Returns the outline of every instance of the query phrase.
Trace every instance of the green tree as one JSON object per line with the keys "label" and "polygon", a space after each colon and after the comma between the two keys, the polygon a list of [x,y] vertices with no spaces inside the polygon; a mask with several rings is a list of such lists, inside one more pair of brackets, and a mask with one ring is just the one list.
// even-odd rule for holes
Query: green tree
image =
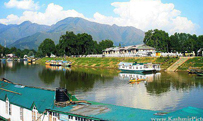
{"label": "green tree", "polygon": [[9,54],[10,54],[10,49],[8,48],[4,48],[4,53],[3,51],[4,55]]}
{"label": "green tree", "polygon": [[92,54],[94,49],[94,42],[91,35],[89,35],[85,33],[82,34],[78,34],[77,36],[78,40],[77,38],[78,41],[76,45],[78,45],[78,50],[82,49],[81,50],[80,52],[79,50],[79,54],[85,55],[83,54],[87,55],[88,54]]}
{"label": "green tree", "polygon": [[51,53],[54,53],[55,51],[55,44],[53,40],[46,38],[48,39],[46,39],[42,42],[38,48],[39,53],[43,53],[44,57],[46,55],[50,57]]}
{"label": "green tree", "polygon": [[100,49],[100,53],[102,53],[102,49],[103,50],[107,48],[113,47],[113,41],[109,40],[101,40],[103,41],[99,42]]}
{"label": "green tree", "polygon": [[67,30],[66,34],[61,36],[59,40],[59,45],[58,43],[57,48],[61,49],[60,50],[59,49],[57,53],[62,56],[62,55],[66,54],[67,55],[71,55],[75,53],[74,49],[76,46],[75,42],[76,43],[77,36],[72,32],[68,32]]}
{"label": "green tree", "polygon": [[95,45],[95,41],[93,41],[92,36],[88,34],[84,33],[75,35],[73,32],[68,32],[67,30],[66,34],[61,36],[59,42],[59,44],[55,47],[58,48],[56,53],[58,54],[56,55],[63,55],[65,54],[70,56],[71,55],[84,55],[91,54],[97,52],[96,48],[95,50],[96,43]]}
{"label": "green tree", "polygon": [[167,52],[171,50],[169,50],[170,44],[170,39],[168,33],[165,33],[167,32],[160,30],[156,29],[154,30],[150,30],[145,33],[145,37],[143,41],[146,45],[151,46],[155,48],[160,51]]}
{"label": "green tree", "polygon": [[4,48],[1,44],[0,46],[0,58],[3,54],[4,52]]}
{"label": "green tree", "polygon": [[29,57],[34,55],[34,52],[33,51],[29,51],[28,56]]}
{"label": "green tree", "polygon": [[195,53],[198,49],[199,43],[198,45],[199,41],[198,43],[198,37],[196,35],[192,35],[184,33],[175,33],[175,34],[170,36],[170,40],[171,50],[175,50],[179,52],[186,52],[184,51],[190,52],[195,51]]}

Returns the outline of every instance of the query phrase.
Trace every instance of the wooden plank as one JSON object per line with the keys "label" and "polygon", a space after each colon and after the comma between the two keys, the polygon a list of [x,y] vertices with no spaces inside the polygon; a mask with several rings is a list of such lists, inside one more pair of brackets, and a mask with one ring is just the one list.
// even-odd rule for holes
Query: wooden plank
{"label": "wooden plank", "polygon": [[20,95],[23,95],[20,93],[16,92],[2,88],[0,88],[0,90],[1,90],[13,93]]}

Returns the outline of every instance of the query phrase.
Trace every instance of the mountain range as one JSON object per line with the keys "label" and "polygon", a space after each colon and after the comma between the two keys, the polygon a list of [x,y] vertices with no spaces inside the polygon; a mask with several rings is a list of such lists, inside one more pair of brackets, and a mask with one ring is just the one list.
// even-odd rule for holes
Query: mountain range
{"label": "mountain range", "polygon": [[99,42],[99,41],[109,39],[113,41],[115,46],[118,46],[120,42],[120,44],[125,46],[130,45],[134,45],[143,43],[144,33],[142,30],[132,27],[123,27],[115,25],[107,25],[89,21],[81,18],[75,18],[69,17],[63,20],[62,20],[51,26],[41,25],[34,23],[29,22],[31,21],[26,21],[18,25],[12,24],[14,25],[8,25],[0,24],[0,44],[3,45],[8,45],[8,47],[16,47],[22,49],[33,49],[37,50],[37,49],[40,44],[44,39],[48,38],[52,39],[55,43],[56,44],[58,44],[60,36],[66,32],[67,31],[72,31],[76,34],[81,33],[85,33],[90,34],[93,38],[95,40]]}

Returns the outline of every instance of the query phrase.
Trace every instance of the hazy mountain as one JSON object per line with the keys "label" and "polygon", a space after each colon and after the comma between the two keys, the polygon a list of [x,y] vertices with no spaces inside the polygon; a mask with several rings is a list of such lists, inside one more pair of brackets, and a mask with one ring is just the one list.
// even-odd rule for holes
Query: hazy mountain
{"label": "hazy mountain", "polygon": [[23,49],[27,48],[32,49],[36,49],[39,45],[44,39],[49,38],[55,41],[55,44],[58,44],[59,39],[61,35],[65,33],[67,31],[73,31],[75,34],[80,33],[87,33],[91,35],[92,35],[93,39],[97,41],[108,39],[112,40],[116,46],[120,43],[125,46],[130,45],[141,44],[143,41],[144,36],[144,32],[141,30],[137,29],[133,27],[122,27],[115,25],[110,26],[110,25],[101,24],[93,22],[80,18],[74,18],[70,17],[65,19],[64,19],[49,27],[46,27],[50,29],[48,30],[43,32],[39,32],[29,36],[20,39],[9,46],[14,46]]}
{"label": "hazy mountain", "polygon": [[4,45],[4,41],[6,40],[6,44],[8,45],[14,42],[19,39],[35,34],[37,32],[46,31],[50,29],[50,26],[36,24],[34,23],[29,22],[31,21],[26,21],[24,22],[19,25],[6,25],[0,24],[0,44],[3,45]]}

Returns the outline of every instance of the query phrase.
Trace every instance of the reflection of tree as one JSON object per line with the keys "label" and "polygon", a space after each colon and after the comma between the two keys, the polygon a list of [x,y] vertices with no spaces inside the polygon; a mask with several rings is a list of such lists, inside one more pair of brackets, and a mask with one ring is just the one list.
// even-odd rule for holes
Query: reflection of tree
{"label": "reflection of tree", "polygon": [[7,67],[2,63],[0,63],[0,75],[4,74],[9,68]]}
{"label": "reflection of tree", "polygon": [[52,84],[54,81],[57,74],[56,72],[55,74],[55,72],[48,69],[43,69],[42,71],[38,73],[39,76],[41,80],[42,81],[47,84]]}
{"label": "reflection of tree", "polygon": [[170,82],[166,80],[161,80],[159,81],[155,81],[148,83],[146,87],[148,92],[149,93],[156,94],[160,94],[166,92],[168,92],[170,89]]}
{"label": "reflection of tree", "polygon": [[105,77],[105,78],[100,74],[92,74],[84,72],[72,71],[70,72],[66,72],[64,76],[60,76],[61,82],[60,80],[60,85],[61,87],[65,87],[66,85],[66,88],[70,91],[75,91],[77,89],[82,89],[84,91],[88,91],[88,90],[93,88],[95,82],[99,80],[105,81],[111,79],[113,79],[113,77]]}
{"label": "reflection of tree", "polygon": [[170,88],[173,88],[177,90],[189,90],[193,88],[201,86],[202,88],[203,86],[203,77],[198,77],[195,75],[189,75],[186,73],[182,72],[178,72],[174,73],[175,72],[171,73],[162,73],[161,78],[152,82],[148,82],[146,86],[147,92],[151,94],[159,94],[170,91]]}
{"label": "reflection of tree", "polygon": [[[4,74],[6,71],[10,71],[15,72],[22,67],[22,63],[14,62],[4,62],[6,63],[1,62],[0,65],[0,75]],[[12,67],[7,66],[9,65],[7,64],[12,63]]]}
{"label": "reflection of tree", "polygon": [[12,72],[15,72],[20,69],[23,65],[23,63],[15,62],[15,61],[11,63],[13,63],[13,67],[10,69]]}

